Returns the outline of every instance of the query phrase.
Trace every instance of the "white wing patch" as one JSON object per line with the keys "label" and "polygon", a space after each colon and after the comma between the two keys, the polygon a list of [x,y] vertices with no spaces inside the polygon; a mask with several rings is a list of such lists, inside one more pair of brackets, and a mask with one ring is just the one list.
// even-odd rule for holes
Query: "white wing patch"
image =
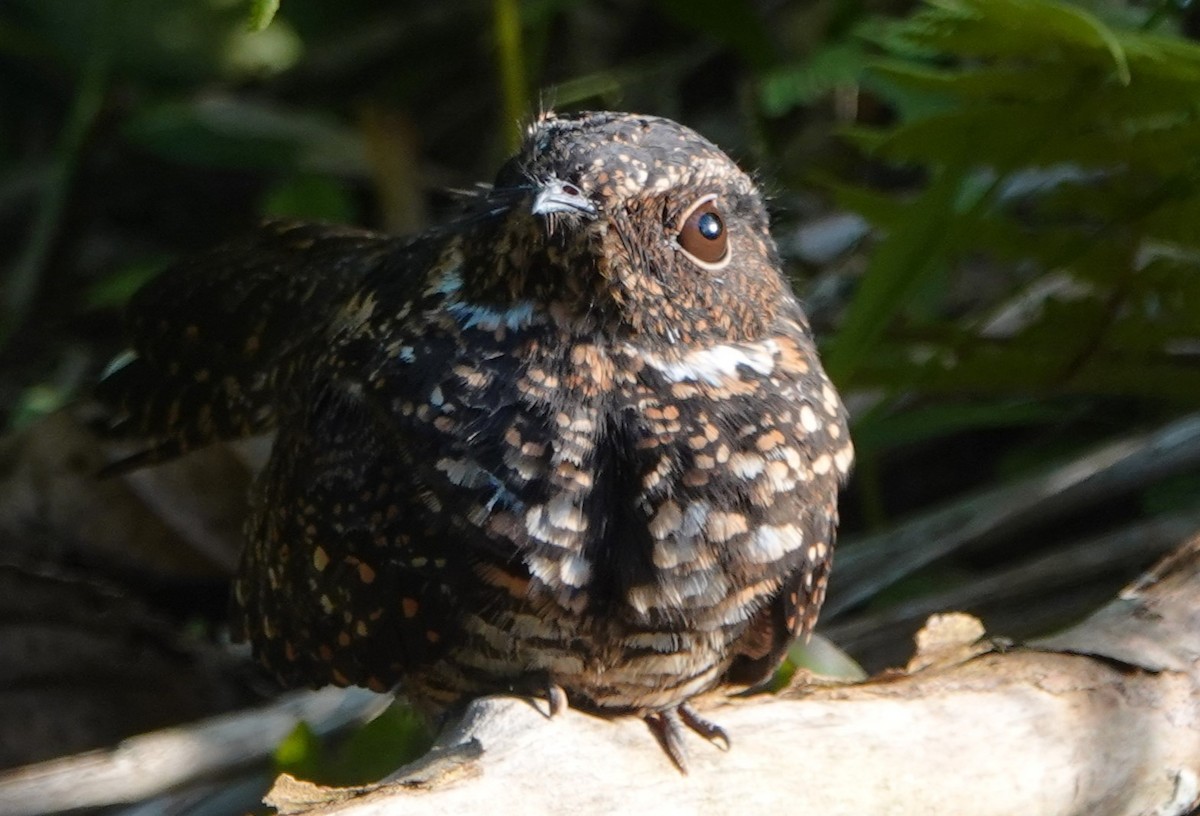
{"label": "white wing patch", "polygon": [[737,374],[738,367],[743,365],[764,376],[769,375],[774,371],[779,348],[775,340],[770,339],[750,344],[721,344],[690,351],[678,357],[669,357],[657,354],[641,354],[646,363],[660,372],[670,382],[692,381],[702,381],[714,386],[719,386],[727,379]]}
{"label": "white wing patch", "polygon": [[750,537],[745,551],[748,559],[756,563],[769,563],[779,560],[792,551],[799,549],[803,544],[803,534],[800,528],[792,524],[775,526],[765,525],[758,528]]}

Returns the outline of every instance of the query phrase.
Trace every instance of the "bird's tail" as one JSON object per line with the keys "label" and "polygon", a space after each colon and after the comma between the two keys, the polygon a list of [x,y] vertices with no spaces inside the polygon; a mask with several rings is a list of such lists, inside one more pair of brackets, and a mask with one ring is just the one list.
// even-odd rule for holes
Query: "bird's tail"
{"label": "bird's tail", "polygon": [[105,409],[101,430],[112,436],[141,439],[148,447],[108,469],[118,471],[169,459],[221,439],[231,439],[263,433],[275,426],[281,370],[291,362],[296,348],[314,339],[357,287],[363,275],[389,254],[396,241],[369,232],[308,224],[269,222],[246,237],[177,264],[143,287],[130,301],[126,322],[134,347],[114,360],[97,386],[96,395]]}

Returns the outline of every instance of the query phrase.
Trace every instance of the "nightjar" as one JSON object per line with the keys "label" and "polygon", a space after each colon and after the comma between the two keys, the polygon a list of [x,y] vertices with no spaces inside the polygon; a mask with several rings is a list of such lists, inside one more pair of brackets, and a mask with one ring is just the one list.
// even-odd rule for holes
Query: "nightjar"
{"label": "nightjar", "polygon": [[539,117],[518,151],[452,222],[410,239],[315,224],[270,222],[248,237],[172,267],[134,296],[127,317],[135,348],[99,385],[115,433],[147,439],[149,448],[126,465],[159,461],[220,439],[278,430],[269,463],[257,481],[235,596],[235,629],[265,667],[287,685],[357,684],[382,691],[395,686],[433,715],[474,696],[501,691],[549,694],[553,704],[646,717],[676,763],[684,767],[683,724],[714,740],[726,735],[689,709],[689,699],[721,684],[754,684],[769,677],[793,640],[810,632],[823,599],[835,535],[837,492],[853,458],[843,406],[821,367],[807,320],[782,275],[761,194],[725,153],[690,129],[660,117],[593,112]]}

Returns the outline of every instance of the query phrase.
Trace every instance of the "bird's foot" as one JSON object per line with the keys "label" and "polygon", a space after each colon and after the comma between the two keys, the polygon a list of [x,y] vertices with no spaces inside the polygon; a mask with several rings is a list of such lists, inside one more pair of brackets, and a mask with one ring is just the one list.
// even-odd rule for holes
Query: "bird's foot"
{"label": "bird's foot", "polygon": [[672,709],[647,714],[644,719],[676,767],[684,774],[688,773],[688,756],[684,741],[684,726],[725,750],[729,750],[731,741],[726,731],[720,726],[702,717],[687,703]]}

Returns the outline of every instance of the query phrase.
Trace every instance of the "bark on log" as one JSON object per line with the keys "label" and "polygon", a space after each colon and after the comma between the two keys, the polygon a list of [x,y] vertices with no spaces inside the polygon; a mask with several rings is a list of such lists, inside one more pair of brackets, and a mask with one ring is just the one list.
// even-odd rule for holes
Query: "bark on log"
{"label": "bark on log", "polygon": [[328,789],[282,777],[267,800],[285,813],[354,815],[483,812],[494,814],[652,812],[656,814],[802,813],[818,815],[992,815],[1183,816],[1200,803],[1200,541],[1193,541],[1078,627],[1049,640],[1021,648],[1003,649],[971,632],[946,637],[933,628],[909,669],[854,685],[807,685],[780,696],[714,700],[703,711],[729,731],[734,745],[728,753],[692,738],[690,776],[675,771],[640,720],[604,720],[571,711],[549,718],[543,705],[501,696],[475,701],[457,724],[444,733],[429,756],[401,770],[389,783],[362,789]]}

